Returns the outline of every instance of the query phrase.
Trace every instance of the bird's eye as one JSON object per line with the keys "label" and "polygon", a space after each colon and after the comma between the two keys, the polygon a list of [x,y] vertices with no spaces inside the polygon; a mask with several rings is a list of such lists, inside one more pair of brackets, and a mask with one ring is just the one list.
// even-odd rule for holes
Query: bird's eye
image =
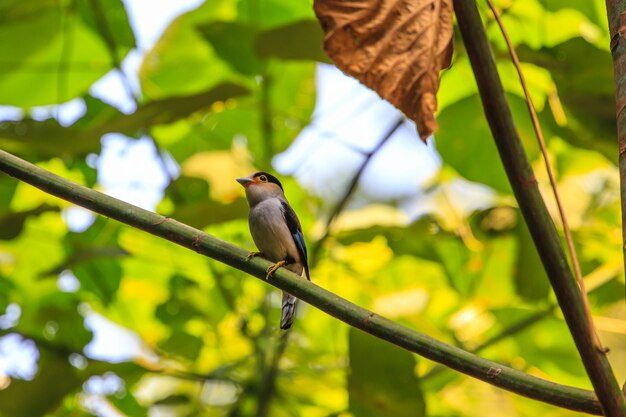
{"label": "bird's eye", "polygon": [[262,176],[259,176],[260,181],[265,182],[269,181],[268,180],[266,176],[264,175],[260,175]]}

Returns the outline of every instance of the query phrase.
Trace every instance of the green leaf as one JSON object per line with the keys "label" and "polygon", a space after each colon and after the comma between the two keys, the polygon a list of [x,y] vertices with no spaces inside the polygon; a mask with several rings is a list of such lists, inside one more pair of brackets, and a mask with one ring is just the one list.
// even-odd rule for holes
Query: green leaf
{"label": "green leaf", "polygon": [[244,75],[249,76],[253,76],[262,72],[264,64],[255,53],[253,49],[253,42],[257,35],[258,31],[255,27],[237,22],[224,22],[217,21],[199,25],[198,29],[203,36],[212,46],[217,55],[223,60],[228,62],[232,68]]}
{"label": "green leaf", "polygon": [[155,402],[154,405],[175,406],[185,405],[190,404],[191,400],[189,396],[184,394],[174,394],[161,399]]}
{"label": "green leaf", "polygon": [[223,83],[211,87],[208,90],[186,96],[171,97],[146,103],[139,107],[136,112],[129,115],[120,115],[104,122],[100,127],[94,127],[92,135],[99,135],[110,132],[131,133],[141,129],[146,129],[155,125],[172,123],[180,119],[187,117],[200,110],[209,108],[213,104],[244,95],[250,93],[248,89],[239,85],[231,83]]}
{"label": "green leaf", "polygon": [[7,306],[13,301],[14,293],[16,289],[16,285],[5,277],[0,274],[0,315],[5,313]]}
{"label": "green leaf", "polygon": [[518,239],[517,252],[517,258],[514,279],[517,293],[522,297],[529,300],[542,300],[548,297],[550,289],[550,283],[529,231],[525,223],[521,221],[516,230]]}
{"label": "green leaf", "polygon": [[0,391],[0,417],[26,417],[43,416],[54,410],[65,396],[79,389],[83,381],[77,374],[76,369],[71,366],[64,355],[41,349],[39,357],[37,374],[32,381],[13,379],[8,388]]}
{"label": "green leaf", "polygon": [[0,212],[0,239],[7,240],[16,238],[21,232],[24,226],[24,222],[30,217],[39,215],[46,212],[59,211],[59,208],[45,203],[43,203],[37,207],[30,210],[15,212]]}
{"label": "green leaf", "polygon": [[41,277],[56,276],[64,271],[82,263],[105,258],[111,259],[121,257],[128,256],[129,253],[118,247],[100,247],[92,246],[94,247],[75,248],[71,254],[60,264],[49,270],[42,272]]}
{"label": "green leaf", "polygon": [[589,296],[590,303],[593,305],[611,305],[620,302],[624,299],[625,289],[624,283],[617,279],[614,279],[594,290]]}
{"label": "green leaf", "polygon": [[15,122],[0,122],[0,143],[6,150],[19,154],[36,155],[36,158],[49,158],[57,156],[76,157],[99,152],[101,136],[107,133],[116,132],[137,136],[142,132],[156,125],[172,123],[190,116],[198,111],[208,108],[216,102],[222,102],[250,93],[246,88],[232,83],[223,83],[212,87],[205,91],[185,96],[171,97],[146,103],[140,106],[134,113],[126,115],[95,99],[88,99],[88,113],[71,127],[63,127],[54,119],[39,121],[28,119]]}
{"label": "green leaf", "polygon": [[348,387],[350,410],[355,417],[376,417],[383,416],[406,417],[418,417],[426,415],[424,398],[415,373],[416,361],[414,355],[402,349],[351,327],[349,333],[349,344],[350,372],[348,378]]}
{"label": "green leaf", "polygon": [[54,119],[47,119],[42,122],[27,118],[16,122],[10,121],[0,122],[0,145],[5,150],[20,155],[26,155],[29,160],[34,161],[56,157],[65,157],[78,156],[100,152],[100,136],[88,135],[79,130],[72,127],[64,128]]}
{"label": "green leaf", "polygon": [[432,243],[431,239],[437,239],[443,235],[447,235],[446,232],[440,231],[436,235],[432,233],[436,226],[431,219],[423,218],[406,227],[374,226],[363,229],[354,229],[341,232],[335,237],[344,245],[349,245],[356,242],[361,242],[370,241],[377,236],[384,236],[389,246],[393,251],[396,256],[408,255],[430,260],[439,260],[438,252]]}
{"label": "green leaf", "polygon": [[122,277],[122,269],[120,265],[117,261],[110,259],[98,259],[78,264],[73,267],[72,271],[81,284],[81,288],[86,290],[94,294],[106,305],[110,304],[114,299],[120,285]]}
{"label": "green leaf", "polygon": [[[561,380],[568,376],[576,375],[584,377],[585,373],[583,365],[572,338],[568,331],[566,323],[562,319],[558,319],[552,316],[548,316],[537,325],[530,327],[512,336],[519,353],[527,363],[538,367],[548,374]],[[493,312],[499,321],[502,314],[507,314],[506,310],[501,312]]]}
{"label": "green leaf", "polygon": [[163,343],[160,346],[161,349],[172,354],[182,356],[182,357],[192,361],[196,359],[203,345],[203,341],[199,337],[191,335],[185,332],[180,331],[176,331]]}
{"label": "green leaf", "polygon": [[479,283],[483,270],[484,265],[483,254],[469,250],[460,238],[453,236],[438,236],[433,243],[439,256],[439,260],[445,269],[451,287],[460,293],[466,295],[470,295]]}
{"label": "green leaf", "polygon": [[242,0],[237,3],[238,18],[243,21],[255,21],[261,28],[270,28],[305,19],[314,19],[313,9],[309,2],[303,2],[287,0],[267,0],[260,2],[256,0]]}
{"label": "green leaf", "polygon": [[181,299],[177,297],[174,297],[158,306],[155,312],[155,317],[165,324],[175,328],[183,328],[186,323],[190,320],[197,317],[203,318],[204,316],[201,311],[197,309],[192,305],[188,304],[187,299]]}
{"label": "green leaf", "polygon": [[[0,4],[0,56],[12,58],[2,60],[0,83],[0,103],[27,108],[32,106],[62,103],[85,93],[94,82],[113,67],[105,42],[76,12],[75,3],[51,1],[25,2],[12,0]],[[122,59],[131,48],[123,44],[118,44],[119,59]],[[118,0],[113,5],[112,15],[125,11]],[[119,30],[121,26],[117,23],[111,29]]]}
{"label": "green leaf", "polygon": [[59,274],[62,270],[71,269],[81,284],[81,289],[85,290],[94,294],[106,305],[112,302],[119,287],[122,277],[122,270],[119,259],[130,255],[120,247],[117,242],[121,226],[117,223],[103,217],[97,217],[94,223],[85,231],[81,233],[68,233],[65,238],[66,256],[62,261],[46,271],[42,272],[41,277]]}
{"label": "green leaf", "polygon": [[175,208],[173,212],[168,215],[184,223],[200,229],[212,224],[238,219],[245,218],[248,211],[248,205],[243,197],[226,204],[211,199],[209,192],[209,185],[207,181],[201,178],[181,176],[169,185],[166,191],[166,195],[175,203]]}
{"label": "green leaf", "polygon": [[92,0],[77,2],[78,12],[80,17],[87,27],[97,35],[103,38],[106,43],[108,43],[115,48],[115,52],[120,60],[124,53],[130,49],[136,47],[135,38],[122,0]]}
{"label": "green leaf", "polygon": [[[59,407],[63,399],[74,393],[79,391],[83,383],[91,376],[103,374],[107,372],[113,372],[123,378],[128,389],[144,374],[145,369],[133,363],[127,363],[113,364],[101,361],[89,360],[85,369],[80,370],[70,365],[68,358],[69,352],[63,352],[50,346],[39,344],[39,351],[38,372],[32,381],[13,379],[8,387],[0,391],[0,417],[29,417],[49,415],[56,411],[62,412],[68,402],[64,402],[63,406]],[[72,404],[70,408],[72,415],[79,415],[76,405]],[[67,416],[67,412],[58,415]],[[138,413],[128,415],[143,415]],[[126,397],[131,395],[126,393]]]}
{"label": "green leaf", "polygon": [[134,395],[127,391],[122,395],[115,395],[108,397],[109,401],[118,409],[127,416],[135,416],[148,415],[148,412],[145,407],[140,404],[137,400]]}
{"label": "green leaf", "polygon": [[614,87],[611,55],[607,49],[600,49],[581,38],[576,38],[549,48],[534,50],[527,47],[520,47],[518,51],[520,59],[549,69],[556,84],[559,99],[563,106],[566,119],[564,125],[556,125],[553,120],[549,126],[559,136],[576,146],[582,147],[600,152],[611,161],[616,161],[617,155],[613,144],[616,133]]}
{"label": "green leaf", "polygon": [[15,193],[19,181],[7,176],[2,176],[0,179],[0,209],[8,209]]}
{"label": "green leaf", "polygon": [[259,57],[266,59],[275,58],[289,60],[310,60],[328,63],[333,63],[325,53],[322,48],[324,37],[323,32],[318,21],[314,20],[302,20],[259,33],[254,43],[254,49]]}
{"label": "green leaf", "polygon": [[32,335],[46,340],[64,350],[79,352],[92,340],[92,332],[85,327],[83,317],[78,311],[78,307],[81,301],[76,294],[55,292],[49,294],[38,301],[37,309],[25,310],[23,318],[17,326],[17,330],[27,335]]}
{"label": "green leaf", "polygon": [[242,77],[232,70],[229,64],[221,59],[214,49],[201,35],[197,29],[197,25],[219,20],[227,20],[234,12],[234,4],[227,0],[216,0],[202,4],[198,8],[180,16],[173,21],[143,61],[139,74],[142,90],[145,96],[154,99],[175,95],[188,94],[193,94],[226,82],[235,82],[242,81]]}
{"label": "green leaf", "polygon": [[449,165],[466,179],[487,185],[503,193],[510,194],[511,190],[496,147],[485,119],[480,100],[476,94],[448,106],[439,115],[437,119],[441,127],[436,136],[437,149],[445,163]]}

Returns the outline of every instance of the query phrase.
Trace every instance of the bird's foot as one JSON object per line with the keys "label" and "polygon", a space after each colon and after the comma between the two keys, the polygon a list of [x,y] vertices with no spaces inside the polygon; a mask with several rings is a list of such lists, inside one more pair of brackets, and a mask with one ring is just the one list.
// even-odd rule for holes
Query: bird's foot
{"label": "bird's foot", "polygon": [[262,258],[263,254],[262,252],[249,252],[246,258],[246,260],[248,260],[254,257],[261,256]]}
{"label": "bird's foot", "polygon": [[286,264],[286,260],[282,260],[269,267],[267,270],[266,280],[270,280],[268,279],[281,267]]}

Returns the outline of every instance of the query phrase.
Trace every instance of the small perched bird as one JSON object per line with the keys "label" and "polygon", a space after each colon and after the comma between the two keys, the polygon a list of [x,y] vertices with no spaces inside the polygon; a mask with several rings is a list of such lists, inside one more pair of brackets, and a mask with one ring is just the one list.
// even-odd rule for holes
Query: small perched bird
{"label": "small perched bird", "polygon": [[[268,268],[266,279],[270,278],[273,273],[282,266],[301,276],[304,269],[307,279],[310,280],[306,246],[298,218],[286,199],[282,185],[276,177],[265,172],[257,172],[247,177],[236,179],[244,187],[249,207],[249,228],[255,244],[260,252],[251,252],[248,257],[261,256],[276,264]],[[287,292],[283,292],[280,329],[288,329],[292,324],[295,317],[297,298]]]}

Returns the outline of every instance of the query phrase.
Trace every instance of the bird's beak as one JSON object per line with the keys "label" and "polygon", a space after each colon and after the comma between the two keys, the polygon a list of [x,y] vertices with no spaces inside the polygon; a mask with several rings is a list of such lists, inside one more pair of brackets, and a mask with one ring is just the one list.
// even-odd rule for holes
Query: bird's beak
{"label": "bird's beak", "polygon": [[241,184],[241,185],[245,187],[247,185],[252,182],[254,182],[249,178],[245,178],[245,177],[243,178],[237,178],[236,181]]}

